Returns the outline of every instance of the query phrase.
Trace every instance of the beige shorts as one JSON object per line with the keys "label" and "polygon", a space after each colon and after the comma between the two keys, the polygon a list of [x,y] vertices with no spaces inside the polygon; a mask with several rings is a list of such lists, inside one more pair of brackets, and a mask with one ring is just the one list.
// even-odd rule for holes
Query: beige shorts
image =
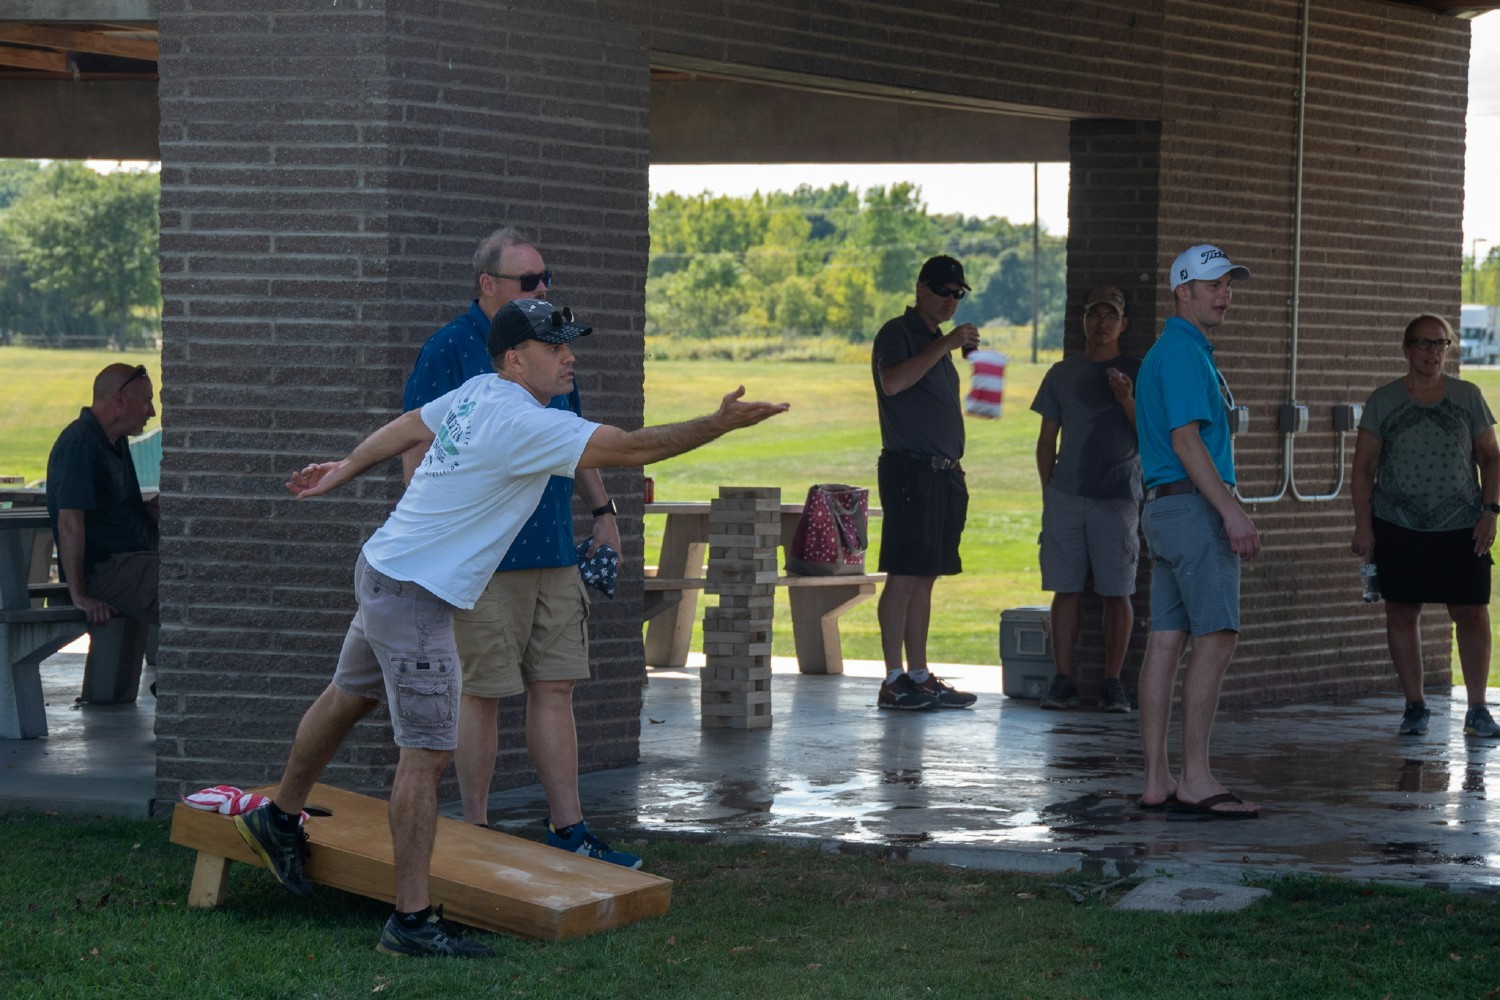
{"label": "beige shorts", "polygon": [[494,574],[473,609],[454,611],[454,630],[461,662],[464,695],[495,698],[521,694],[534,681],[579,680],[590,678],[587,627],[590,600],[576,565],[561,567],[504,571]]}

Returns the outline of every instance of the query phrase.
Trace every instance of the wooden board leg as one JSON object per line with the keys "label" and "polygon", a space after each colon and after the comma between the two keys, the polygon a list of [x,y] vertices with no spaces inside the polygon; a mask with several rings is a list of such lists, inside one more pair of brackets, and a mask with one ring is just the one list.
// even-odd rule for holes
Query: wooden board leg
{"label": "wooden board leg", "polygon": [[873,582],[847,586],[813,586],[789,588],[788,596],[791,607],[795,647],[800,674],[842,674],[844,670],[838,618],[848,610],[869,599],[876,592]]}
{"label": "wooden board leg", "polygon": [[200,850],[197,854],[194,872],[188,895],[188,906],[196,908],[212,908],[222,904],[226,896],[230,859],[215,855]]}

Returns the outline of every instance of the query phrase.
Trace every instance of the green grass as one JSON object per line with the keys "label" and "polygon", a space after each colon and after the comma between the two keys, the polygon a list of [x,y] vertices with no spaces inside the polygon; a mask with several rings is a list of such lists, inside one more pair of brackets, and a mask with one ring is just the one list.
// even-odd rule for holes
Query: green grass
{"label": "green grass", "polygon": [[[110,363],[145,364],[151,372],[160,410],[160,355],[156,352],[121,352],[102,350],[60,350],[9,346],[0,347],[0,365],[6,373],[7,391],[0,400],[0,474],[24,476],[29,483],[45,476],[47,457],[60,431],[78,416],[79,409],[90,404],[93,377]],[[153,418],[147,430],[159,423]]]}
{"label": "green grass", "polygon": [[[751,397],[791,401],[791,412],[692,453],[649,468],[660,500],[709,500],[721,485],[780,486],[785,501],[800,502],[814,482],[845,482],[872,488],[880,438],[867,360],[827,363],[772,361],[657,360],[646,365],[646,419],[649,424],[686,419],[711,411],[725,392],[744,382]],[[962,551],[966,573],[940,581],[935,592],[932,657],[939,662],[996,663],[997,619],[1003,608],[1047,603],[1051,596],[1040,590],[1036,543],[1040,527],[1040,496],[1033,457],[1038,422],[1028,405],[1053,355],[1044,353],[1041,364],[1018,363],[1029,356],[1029,330],[986,330],[986,341],[1010,353],[1004,416],[999,421],[968,420],[967,472],[972,503]],[[85,405],[93,374],[112,360],[143,364],[159,372],[159,358],[151,355],[2,347],[0,353],[12,391],[0,405],[0,473],[40,478],[55,434]],[[879,637],[873,600],[843,617],[844,652],[853,659],[879,659]],[[774,647],[777,655],[791,655],[790,612],[780,591]],[[1492,399],[1500,399],[1500,369],[1465,372]],[[649,562],[659,550],[663,518],[647,518],[645,551]],[[1500,684],[1500,645],[1492,655],[1491,685]]]}
{"label": "green grass", "polygon": [[1118,998],[1484,997],[1500,985],[1500,960],[1494,936],[1500,905],[1493,897],[1302,878],[1271,882],[1272,896],[1239,913],[1191,916],[1116,911],[1111,907],[1131,885],[1102,883],[1085,876],[1011,875],[768,846],[720,846],[665,841],[627,845],[650,856],[649,869],[676,882],[667,915],[600,935],[551,944],[486,936],[499,955],[490,962],[415,961],[380,955],[372,949],[387,906],[327,889],[305,904],[291,899],[260,869],[233,864],[226,904],[212,911],[186,908],[193,853],[170,843],[163,823],[0,815],[0,853],[7,861],[0,887],[0,985],[7,1000],[193,998],[516,997],[564,999],[683,998],[1114,997]]}

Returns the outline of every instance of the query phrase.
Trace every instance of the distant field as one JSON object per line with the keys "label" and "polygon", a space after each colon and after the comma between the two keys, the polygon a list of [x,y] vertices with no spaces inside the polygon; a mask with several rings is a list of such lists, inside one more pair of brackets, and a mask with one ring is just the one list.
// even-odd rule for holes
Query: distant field
{"label": "distant field", "polygon": [[[710,411],[726,391],[743,382],[752,397],[791,401],[792,412],[689,455],[649,468],[661,500],[708,500],[720,485],[780,486],[787,501],[800,501],[813,482],[846,482],[870,487],[874,498],[874,468],[879,439],[867,363],[652,361],[646,367],[647,423],[686,419]],[[970,518],[963,549],[966,574],[939,582],[935,595],[932,654],[937,661],[996,663],[997,617],[1003,608],[1047,602],[1049,596],[1040,590],[1035,555],[1041,507],[1033,457],[1037,419],[1028,409],[1049,357],[1040,365],[1013,363],[1028,355],[1023,342],[1000,345],[1011,352],[1004,415],[999,421],[969,420],[966,464],[971,494]],[[150,355],[2,347],[0,353],[9,392],[0,403],[0,473],[40,478],[55,434],[86,404],[93,375],[108,362],[144,363],[158,373],[160,358]],[[878,629],[872,601],[843,618],[846,656],[879,659]],[[1492,401],[1500,400],[1500,368],[1465,371]],[[662,518],[648,518],[646,546],[649,561],[659,549]],[[792,650],[789,629],[777,629],[775,652],[787,656]],[[776,621],[789,623],[789,610],[782,606]],[[1500,676],[1492,665],[1491,684]]]}
{"label": "distant field", "polygon": [[[4,371],[5,392],[0,395],[0,474],[25,476],[28,482],[44,477],[49,452],[59,432],[90,402],[93,377],[110,363],[146,364],[154,380],[160,409],[160,353],[81,350],[53,350],[8,346],[0,348],[0,370]],[[155,418],[147,429],[160,422]]]}

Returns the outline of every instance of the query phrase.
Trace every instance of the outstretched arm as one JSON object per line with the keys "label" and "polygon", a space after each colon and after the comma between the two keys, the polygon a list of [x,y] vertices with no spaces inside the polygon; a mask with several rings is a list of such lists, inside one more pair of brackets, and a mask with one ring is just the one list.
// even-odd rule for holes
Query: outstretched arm
{"label": "outstretched arm", "polygon": [[286,486],[299,500],[322,495],[351,480],[371,467],[414,447],[430,445],[434,436],[422,420],[420,408],[406,413],[385,425],[358,444],[345,459],[335,462],[311,464],[293,474]]}
{"label": "outstretched arm", "polygon": [[578,464],[577,469],[643,466],[682,454],[707,443],[733,430],[753,425],[789,409],[789,403],[742,401],[745,389],[741,386],[724,397],[718,410],[707,416],[681,423],[651,426],[628,432],[608,425],[600,426],[591,436]]}

